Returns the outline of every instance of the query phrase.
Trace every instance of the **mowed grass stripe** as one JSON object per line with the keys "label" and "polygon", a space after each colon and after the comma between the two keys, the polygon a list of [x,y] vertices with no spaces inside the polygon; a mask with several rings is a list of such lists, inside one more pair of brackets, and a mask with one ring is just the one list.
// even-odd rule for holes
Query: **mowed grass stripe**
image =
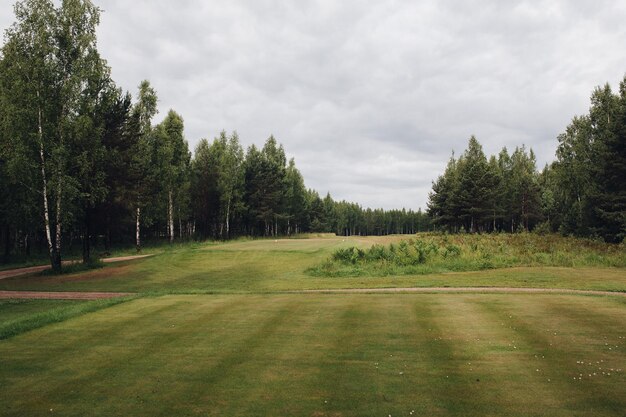
{"label": "mowed grass stripe", "polygon": [[[183,337],[165,345],[154,355],[144,357],[130,367],[131,373],[143,375],[125,390],[135,396],[123,407],[132,407],[134,402],[141,407],[141,415],[184,415],[193,414],[210,415],[218,413],[230,405],[248,401],[240,396],[247,385],[241,385],[236,395],[224,395],[221,389],[236,379],[240,369],[246,362],[257,357],[255,351],[259,346],[269,340],[275,329],[279,328],[296,305],[295,300],[260,297],[227,297],[219,298],[205,297],[210,304],[230,299],[227,307],[212,311],[201,303],[195,307],[195,319],[188,323],[182,317],[177,326]],[[112,410],[105,408],[101,411],[106,414]],[[191,300],[195,297],[181,297]],[[146,376],[146,369],[151,370]]]}
{"label": "mowed grass stripe", "polygon": [[[283,294],[259,295],[173,296],[141,299],[44,328],[0,342],[0,415],[49,415],[49,408],[62,415],[117,415],[151,416],[204,415],[406,416],[415,415],[495,416],[572,415],[622,415],[625,396],[623,379],[598,379],[584,386],[558,377],[563,373],[559,362],[544,363],[533,355],[594,357],[613,360],[609,366],[617,367],[624,353],[612,356],[600,344],[588,342],[608,333],[615,334],[624,315],[623,305],[610,298],[548,295],[460,294]],[[568,329],[565,336],[547,334],[560,324]],[[569,304],[577,313],[564,319]],[[570,335],[583,342],[571,348]],[[598,312],[581,321],[586,310]],[[548,344],[558,341],[554,351]]]}
{"label": "mowed grass stripe", "polygon": [[[492,303],[481,302],[484,309],[497,317],[504,317],[510,329],[527,345],[536,353],[537,357],[529,358],[529,362],[534,362],[542,375],[550,379],[561,391],[561,398],[564,403],[560,408],[568,415],[579,415],[610,416],[623,414],[626,407],[626,380],[623,369],[626,364],[626,358],[622,342],[621,351],[608,349],[604,338],[609,334],[613,336],[612,343],[620,340],[615,332],[619,329],[615,323],[616,317],[625,324],[623,307],[606,297],[567,297],[547,296],[535,297],[509,297],[509,301],[498,300]],[[596,314],[596,320],[581,318],[581,310],[590,312],[596,307],[606,310],[608,305],[612,305],[611,313],[600,315]],[[623,370],[611,372],[611,376],[603,375],[600,368],[610,368]],[[620,326],[623,334],[624,326]]]}
{"label": "mowed grass stripe", "polygon": [[317,385],[311,383],[319,372],[325,345],[328,339],[328,331],[332,331],[332,324],[325,319],[333,314],[333,309],[329,302],[320,302],[319,298],[304,295],[298,297],[280,296],[266,297],[267,303],[275,304],[277,300],[289,300],[287,307],[270,332],[260,333],[256,339],[254,352],[241,361],[239,365],[217,384],[205,387],[205,395],[201,402],[206,404],[210,407],[204,410],[209,415],[309,415],[319,409],[319,405],[323,402]]}
{"label": "mowed grass stripe", "polygon": [[[15,409],[35,414],[49,408],[60,410],[65,414],[80,415],[86,401],[94,412],[103,407],[119,407],[122,403],[130,401],[141,404],[143,399],[131,390],[134,385],[147,386],[145,376],[152,370],[159,372],[163,365],[155,356],[168,345],[180,351],[185,351],[183,339],[190,334],[190,330],[209,314],[219,311],[228,312],[238,301],[236,297],[212,300],[212,306],[201,315],[194,314],[194,303],[187,297],[162,297],[129,302],[127,307],[121,310],[116,307],[101,312],[90,314],[14,338],[15,343],[9,351],[3,350],[0,359],[1,369],[14,377],[5,381],[1,378],[2,386],[11,388],[0,391],[0,399],[5,395],[11,399]],[[31,378],[37,378],[41,386],[33,392]],[[45,362],[34,360],[43,353],[47,356]],[[180,329],[170,326],[174,322],[182,325]],[[118,398],[117,402],[108,402],[108,398]],[[24,392],[32,392],[28,397],[20,394]]]}
{"label": "mowed grass stripe", "polygon": [[449,322],[458,320],[456,315],[449,312],[445,305],[445,300],[431,294],[416,298],[412,306],[415,327],[420,330],[413,333],[413,339],[419,354],[419,364],[423,382],[422,389],[428,393],[434,399],[435,407],[431,410],[426,410],[431,415],[464,415],[475,412],[479,415],[486,411],[480,397],[480,388],[466,372],[464,365],[466,358],[460,356],[459,348],[456,338],[452,336],[449,327]]}
{"label": "mowed grass stripe", "polygon": [[349,416],[372,415],[410,415],[411,411],[417,415],[447,415],[454,407],[454,394],[447,390],[454,386],[454,369],[449,369],[447,349],[438,342],[433,344],[431,303],[437,303],[432,296],[392,295],[330,295],[326,304],[330,304],[332,314],[328,328],[329,341],[320,365],[321,371],[314,386],[322,387],[323,405],[314,411],[313,415],[336,415]]}
{"label": "mowed grass stripe", "polygon": [[[214,360],[204,360],[200,359],[193,364],[193,368],[187,376],[188,388],[182,395],[189,394],[189,405],[194,404],[189,411],[206,415],[249,415],[263,405],[263,394],[272,396],[274,391],[268,379],[262,375],[275,365],[277,357],[285,348],[289,349],[294,347],[279,342],[285,329],[291,328],[300,317],[301,303],[296,300],[285,297],[274,298],[260,297],[257,301],[247,305],[248,311],[247,318],[242,321],[244,338],[226,348],[212,350]],[[179,396],[174,396],[172,400],[173,404]],[[173,371],[178,367],[174,364]],[[237,331],[232,328],[228,331]]]}
{"label": "mowed grass stripe", "polygon": [[[538,416],[544,415],[557,416],[572,416],[572,411],[567,409],[568,398],[576,393],[571,390],[567,383],[554,378],[554,373],[547,369],[543,359],[545,352],[542,347],[527,342],[517,330],[506,313],[492,308],[496,303],[508,304],[508,300],[515,298],[507,295],[499,298],[487,295],[482,297],[476,296],[467,296],[468,311],[460,311],[456,325],[460,328],[472,328],[475,332],[466,345],[467,350],[474,350],[475,360],[471,362],[473,367],[486,373],[484,381],[494,385],[486,390],[488,394],[484,402],[500,407],[500,415],[515,415]],[[522,295],[516,299],[524,299],[533,295]]]}
{"label": "mowed grass stripe", "polygon": [[[323,343],[320,347],[322,354],[320,361],[320,371],[311,382],[311,388],[317,392],[320,400],[316,413],[320,415],[340,415],[353,416],[379,412],[379,408],[386,402],[391,401],[381,388],[381,373],[376,367],[376,363],[382,364],[385,359],[379,349],[389,346],[386,339],[384,345],[377,336],[373,336],[379,327],[378,322],[391,313],[392,305],[382,311],[376,311],[375,298],[365,299],[353,296],[344,299],[332,295],[326,298],[326,311],[324,319],[328,326],[322,335]],[[371,340],[379,340],[379,346],[370,346]]]}

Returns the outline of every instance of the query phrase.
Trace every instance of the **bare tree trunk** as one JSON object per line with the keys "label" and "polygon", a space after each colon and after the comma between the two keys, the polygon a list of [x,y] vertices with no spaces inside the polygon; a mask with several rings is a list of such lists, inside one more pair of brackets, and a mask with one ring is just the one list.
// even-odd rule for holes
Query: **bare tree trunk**
{"label": "bare tree trunk", "polygon": [[141,209],[138,204],[136,210],[136,251],[139,252],[141,251],[141,246],[140,227],[140,223]]}
{"label": "bare tree trunk", "polygon": [[59,177],[57,185],[56,206],[56,215],[55,236],[53,254],[52,266],[53,270],[57,271],[61,271],[61,257],[62,235],[62,220],[61,210],[62,188],[61,174],[59,170],[58,176]]}
{"label": "bare tree trunk", "polygon": [[179,222],[179,237],[182,241],[183,237],[183,233],[182,220],[180,214],[180,209],[178,210]]}
{"label": "bare tree trunk", "polygon": [[[51,235],[50,217],[48,200],[47,181],[45,165],[45,159],[43,139],[42,112],[40,105],[38,108],[38,127],[39,145],[42,180],[42,192],[44,208],[44,222],[46,237],[48,245],[48,250],[52,267],[55,268],[54,250]],[[39,90],[36,95],[39,97]]]}
{"label": "bare tree trunk", "polygon": [[230,236],[229,232],[230,232],[229,222],[230,214],[230,209],[231,199],[229,198],[228,200],[226,212],[226,237],[228,240]]}
{"label": "bare tree trunk", "polygon": [[169,200],[168,209],[169,207],[169,217],[168,221],[169,225],[169,237],[170,243],[173,243],[174,239],[174,231],[173,210],[173,193],[171,189],[170,189],[168,194]]}
{"label": "bare tree trunk", "polygon": [[91,261],[90,254],[90,221],[89,217],[88,210],[86,210],[86,216],[83,234],[82,247],[83,264],[87,264]]}

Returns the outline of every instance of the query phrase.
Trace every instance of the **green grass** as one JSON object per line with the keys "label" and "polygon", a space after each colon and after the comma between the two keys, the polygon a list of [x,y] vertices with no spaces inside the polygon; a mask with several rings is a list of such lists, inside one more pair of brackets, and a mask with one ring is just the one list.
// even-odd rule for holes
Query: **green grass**
{"label": "green grass", "polygon": [[24,300],[0,299],[0,340],[6,339],[50,324],[64,321],[84,314],[115,305],[128,300],[128,298],[118,298],[114,299],[109,299],[89,301],[49,300]]}
{"label": "green grass", "polygon": [[376,274],[338,277],[328,276],[313,276],[305,271],[323,263],[338,249],[356,246],[365,249],[375,244],[397,243],[406,236],[389,236],[385,237],[331,237],[300,239],[288,239],[244,240],[225,243],[197,243],[175,246],[149,258],[106,265],[102,268],[84,273],[66,274],[59,276],[28,276],[0,280],[0,290],[101,291],[120,291],[156,294],[179,293],[201,293],[268,292],[309,289],[348,288],[467,286],[501,286],[586,289],[618,291],[626,291],[626,268],[606,267],[557,267],[531,266],[458,273],[406,274],[384,276]]}
{"label": "green grass", "polygon": [[416,237],[384,245],[377,244],[368,248],[352,247],[338,249],[325,261],[307,270],[312,276],[342,277],[352,276],[422,275],[445,272],[474,271],[499,268],[544,266],[557,267],[626,267],[626,246],[609,244],[592,240],[554,235],[523,234],[466,235],[422,234]]}
{"label": "green grass", "polygon": [[244,416],[389,416],[427,415],[432,416],[621,416],[626,408],[626,330],[626,303],[621,297],[534,295],[418,295],[414,294],[360,295],[285,294],[281,295],[216,295],[170,296],[139,299],[37,329],[0,342],[0,415],[22,415]]}
{"label": "green grass", "polygon": [[[48,291],[137,291],[137,298],[90,301],[0,301],[0,416],[46,415],[221,416],[301,416],[622,416],[626,405],[626,299],[622,296],[594,296],[543,294],[309,294],[280,292],[308,289],[408,287],[502,286],[626,291],[626,270],[620,263],[624,253],[591,241],[561,240],[555,237],[513,236],[424,236],[428,239],[445,239],[461,248],[460,256],[503,248],[496,256],[517,256],[522,266],[473,271],[408,274],[402,269],[388,276],[373,270],[361,275],[329,276],[306,273],[342,250],[353,247],[366,250],[373,245],[396,245],[407,236],[366,237],[302,236],[295,239],[244,239],[228,242],[187,243],[155,248],[156,256],[53,276],[39,274],[0,280],[0,289]],[[537,253],[570,261],[559,266],[533,260]]]}
{"label": "green grass", "polygon": [[[143,244],[140,254],[158,254],[169,251],[201,245],[203,246],[220,244],[220,241],[210,241],[200,242],[192,241],[176,242],[172,244],[165,240],[146,240]],[[14,254],[10,256],[9,263],[4,264],[0,264],[0,271],[33,266],[49,265],[50,261],[48,254],[44,251],[39,252],[34,252],[29,255],[19,254]],[[106,258],[137,255],[136,246],[132,244],[117,245],[107,249],[101,244],[92,247],[91,253],[94,258],[102,259]],[[335,233],[303,233],[294,235],[288,238],[300,240],[310,239],[331,238],[335,237]],[[73,248],[65,248],[63,255],[63,260],[82,261],[82,255],[81,248],[75,245]],[[238,243],[252,241],[264,241],[269,240],[264,238],[240,237],[230,241],[230,243]]]}

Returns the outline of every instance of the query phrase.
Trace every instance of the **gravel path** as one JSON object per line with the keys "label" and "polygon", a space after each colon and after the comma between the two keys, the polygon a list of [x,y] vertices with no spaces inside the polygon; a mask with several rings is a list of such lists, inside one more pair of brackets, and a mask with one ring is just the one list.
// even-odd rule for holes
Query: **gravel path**
{"label": "gravel path", "polygon": [[62,300],[93,300],[128,296],[133,295],[133,293],[111,292],[51,292],[29,291],[0,291],[0,299],[39,299]]}
{"label": "gravel path", "polygon": [[[547,288],[526,288],[504,287],[408,287],[404,288],[365,288],[343,289],[301,290],[282,292],[295,294],[300,293],[319,293],[323,294],[344,293],[420,293],[424,294],[447,293],[475,293],[479,294],[490,293],[502,293],[561,294],[584,295],[598,295],[626,297],[626,292],[601,291],[597,290],[582,290]],[[118,292],[55,292],[33,291],[0,291],[0,299],[56,299],[79,300],[90,300],[128,296],[135,295],[134,293]]]}
{"label": "gravel path", "polygon": [[292,291],[295,293],[371,293],[471,293],[542,293],[565,294],[596,295],[609,295],[626,297],[626,292],[591,290],[560,289],[556,288],[493,287],[408,287],[406,288],[365,288],[343,289],[330,289],[312,290]]}
{"label": "gravel path", "polygon": [[[33,273],[40,272],[50,268],[50,265],[40,265],[42,266],[37,266],[0,271],[0,280]],[[102,259],[102,262],[107,263],[124,261],[143,258],[148,257],[153,255],[136,255],[132,256],[115,257],[107,258]],[[67,265],[79,262],[80,261],[64,261],[63,264]]]}

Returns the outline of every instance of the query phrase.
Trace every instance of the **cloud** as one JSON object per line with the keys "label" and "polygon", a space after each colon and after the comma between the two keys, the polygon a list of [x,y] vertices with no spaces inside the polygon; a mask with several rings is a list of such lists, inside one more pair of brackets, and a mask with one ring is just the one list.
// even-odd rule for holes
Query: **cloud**
{"label": "cloud", "polygon": [[[540,166],[553,159],[557,136],[575,115],[587,112],[591,89],[608,81],[615,85],[626,73],[626,55],[622,50],[626,42],[626,3],[610,1],[419,1],[306,0],[295,2],[271,0],[235,0],[227,2],[144,0],[108,0],[99,4],[104,9],[98,34],[101,53],[107,59],[118,84],[134,93],[141,79],[149,79],[159,93],[161,117],[172,107],[184,116],[187,136],[192,149],[201,137],[215,137],[221,129],[237,130],[244,145],[260,144],[272,133],[296,159],[308,187],[368,206],[391,208],[424,208],[431,182],[441,173],[452,150],[459,154],[473,133],[489,153],[523,144],[535,148]],[[3,1],[0,27],[6,28],[12,20],[9,2]]]}

